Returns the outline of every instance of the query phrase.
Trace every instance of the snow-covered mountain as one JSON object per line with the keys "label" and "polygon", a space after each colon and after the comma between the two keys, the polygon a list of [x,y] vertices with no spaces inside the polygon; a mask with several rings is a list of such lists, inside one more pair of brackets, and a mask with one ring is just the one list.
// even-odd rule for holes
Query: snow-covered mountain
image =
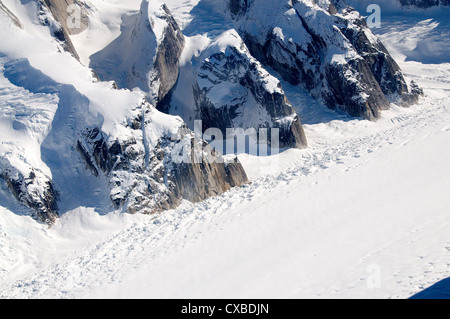
{"label": "snow-covered mountain", "polygon": [[[407,3],[418,6],[403,6],[394,1],[312,0],[25,0],[0,0],[0,298],[81,298],[86,297],[169,298],[407,298],[450,275],[449,210],[450,113],[447,7],[419,8],[437,1]],[[381,5],[381,28],[370,29],[362,16],[373,2]],[[221,149],[242,137],[250,146]]]}
{"label": "snow-covered mountain", "polygon": [[414,84],[409,86],[403,76],[399,67],[382,44],[373,34],[359,14],[342,1],[304,1],[231,1],[229,7],[237,28],[242,35],[253,54],[275,70],[288,82],[295,85],[301,84],[315,97],[323,99],[328,107],[342,110],[353,116],[359,116],[373,120],[380,116],[380,111],[389,109],[389,102],[398,102],[408,105],[416,102],[419,94]]}
{"label": "snow-covered mountain", "polygon": [[[23,3],[5,0],[1,4],[2,39],[2,71],[5,133],[2,138],[1,169],[2,180],[19,201],[33,210],[39,220],[53,224],[60,213],[77,206],[94,206],[101,211],[120,209],[131,212],[153,213],[177,207],[183,200],[200,201],[246,183],[246,172],[236,160],[222,159],[221,141],[231,139],[238,134],[251,135],[257,146],[264,142],[275,148],[307,148],[308,142],[300,117],[283,89],[282,80],[306,90],[330,108],[373,121],[394,102],[406,107],[418,101],[421,91],[413,82],[409,84],[396,63],[383,45],[373,34],[359,14],[341,1],[226,1],[206,0],[188,2],[192,12],[206,6],[224,22],[210,35],[195,31],[193,21],[175,19],[167,4],[155,0],[131,1],[126,4],[115,1],[40,0]],[[25,97],[16,103],[21,107],[10,109],[9,98],[21,94]],[[192,160],[180,163],[178,153],[186,148],[191,150],[184,157]],[[198,134],[202,133],[215,146],[211,147]],[[201,121],[200,133],[195,135],[196,121]]]}
{"label": "snow-covered mountain", "polygon": [[[62,212],[78,205],[95,206],[100,210],[119,209],[130,212],[153,213],[178,206],[182,200],[199,201],[245,183],[247,178],[242,166],[237,162],[220,159],[201,138],[188,129],[180,118],[163,114],[145,100],[145,95],[140,91],[116,90],[112,82],[98,82],[92,71],[78,62],[78,57],[64,25],[59,22],[58,14],[51,13],[59,7],[51,2],[29,2],[26,6],[13,1],[5,2],[15,13],[2,10],[1,57],[2,83],[2,116],[1,171],[2,181],[18,201],[32,209],[37,219],[51,225]],[[180,154],[193,160],[187,162]],[[164,83],[159,80],[161,89]]]}
{"label": "snow-covered mountain", "polygon": [[129,16],[121,27],[121,35],[105,48],[91,57],[91,67],[95,70],[102,80],[111,80],[116,82],[120,88],[133,89],[137,87],[149,94],[150,101],[157,103],[163,99],[177,81],[180,56],[184,47],[184,37],[181,31],[166,5],[158,1],[143,1],[139,13]]}

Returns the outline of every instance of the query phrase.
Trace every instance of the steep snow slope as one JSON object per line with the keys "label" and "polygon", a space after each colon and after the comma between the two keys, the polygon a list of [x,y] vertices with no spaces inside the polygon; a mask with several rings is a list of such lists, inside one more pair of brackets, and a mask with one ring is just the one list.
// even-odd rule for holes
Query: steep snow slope
{"label": "steep snow slope", "polygon": [[[100,216],[91,209],[78,209],[68,213],[50,230],[32,222],[29,217],[13,214],[14,201],[1,198],[7,207],[1,209],[0,220],[0,297],[173,297],[192,298],[196,297],[341,298],[407,298],[450,275],[449,232],[449,149],[450,135],[449,64],[427,65],[417,62],[399,60],[400,66],[426,90],[420,104],[409,109],[396,108],[386,112],[377,124],[348,118],[316,122],[312,120],[305,127],[311,143],[309,150],[290,150],[278,156],[258,159],[247,156],[241,156],[253,184],[195,205],[186,203],[174,211],[153,217],[112,214]],[[395,39],[403,37],[423,37],[415,30],[392,31],[398,36],[386,45],[400,53],[403,45]]]}

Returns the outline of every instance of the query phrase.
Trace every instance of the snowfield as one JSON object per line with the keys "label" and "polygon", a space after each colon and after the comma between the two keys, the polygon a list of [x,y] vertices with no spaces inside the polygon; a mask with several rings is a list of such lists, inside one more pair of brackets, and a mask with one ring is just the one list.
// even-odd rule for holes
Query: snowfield
{"label": "snowfield", "polygon": [[[440,37],[426,37],[440,26],[438,21],[404,17],[407,28],[385,25],[379,32],[379,36],[410,79],[415,80],[426,92],[420,103],[408,109],[392,106],[377,123],[337,115],[283,82],[286,94],[302,119],[310,146],[307,150],[288,150],[276,156],[257,158],[247,155],[239,156],[252,183],[198,204],[184,203],[180,208],[155,216],[131,215],[114,212],[100,214],[95,208],[79,207],[63,215],[51,229],[27,217],[27,209],[19,205],[2,182],[0,186],[0,298],[325,298],[408,298],[450,276],[450,63],[430,64],[417,48],[426,38],[435,41],[426,45],[439,46]],[[0,106],[11,100],[20,105],[22,99],[33,99],[37,108],[42,108],[42,94],[3,91],[4,78],[0,78]],[[191,8],[199,1],[166,1],[183,27],[189,24]],[[92,34],[101,34],[102,28],[109,23],[108,38],[118,35],[117,15],[111,5],[111,15]],[[106,45],[79,35],[74,42],[86,44],[86,51],[80,53],[86,64],[89,56],[101,48],[88,46],[89,40],[97,46]],[[97,83],[78,89],[88,94],[103,84]],[[68,65],[83,75],[84,68]],[[35,58],[34,64],[44,64],[43,60]]]}

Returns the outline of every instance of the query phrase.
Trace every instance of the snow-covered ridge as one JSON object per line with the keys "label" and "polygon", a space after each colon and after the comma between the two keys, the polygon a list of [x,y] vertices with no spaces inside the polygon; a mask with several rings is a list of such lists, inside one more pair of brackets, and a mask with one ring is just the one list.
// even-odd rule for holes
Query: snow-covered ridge
{"label": "snow-covered ridge", "polygon": [[121,35],[101,51],[91,56],[91,67],[95,70],[102,80],[111,80],[116,81],[119,87],[131,89],[138,88],[147,93],[149,98],[156,103],[164,98],[178,78],[178,61],[184,45],[184,38],[178,26],[165,5],[157,1],[143,1],[139,13],[127,16],[121,28]]}
{"label": "snow-covered ridge", "polygon": [[[21,21],[27,21],[22,29],[10,23],[9,17],[0,19],[2,31],[0,52],[2,57],[3,90],[7,92],[26,91],[31,92],[22,96],[23,111],[18,112],[19,106],[11,113],[9,102],[12,97],[5,92],[6,103],[2,103],[2,111],[11,119],[4,125],[11,125],[10,133],[3,136],[1,176],[9,189],[20,203],[32,209],[37,219],[52,225],[60,214],[80,205],[94,207],[102,213],[117,209],[130,212],[152,213],[176,207],[185,199],[195,202],[226,191],[248,180],[239,162],[225,163],[206,158],[213,153],[203,146],[204,142],[187,129],[180,118],[160,113],[145,100],[146,94],[139,90],[115,89],[114,83],[98,81],[91,70],[81,64],[71,52],[62,52],[60,39],[55,39],[50,24],[42,25],[36,15],[32,22],[29,17],[39,13],[37,3],[30,3],[26,6],[12,6]],[[193,142],[201,144],[200,160],[192,164],[173,160],[181,146]],[[162,85],[166,70],[162,70],[164,61],[156,61]],[[34,132],[39,135],[30,142],[24,133],[21,138],[16,132]],[[44,111],[37,101],[45,98],[52,107]],[[17,150],[13,152],[7,147],[14,141]],[[144,1],[152,13],[154,8]],[[156,11],[157,16],[161,17],[161,11]],[[42,125],[36,127],[36,121]]]}

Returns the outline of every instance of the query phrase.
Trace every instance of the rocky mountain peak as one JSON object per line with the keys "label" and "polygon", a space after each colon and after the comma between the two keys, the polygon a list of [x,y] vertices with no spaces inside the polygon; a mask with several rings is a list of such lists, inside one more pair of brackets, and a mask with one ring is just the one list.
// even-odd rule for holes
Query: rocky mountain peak
{"label": "rocky mountain peak", "polygon": [[[239,15],[232,12],[236,27],[250,50],[252,55],[279,73],[285,80],[294,85],[301,85],[315,97],[322,99],[329,108],[342,110],[353,116],[376,121],[381,111],[389,108],[389,102],[399,101],[406,106],[417,101],[417,95],[407,84],[398,66],[384,47],[372,33],[362,17],[350,7],[342,5],[341,1],[324,1],[303,0],[274,2],[262,0],[257,3],[246,3],[246,6],[239,5],[240,11]],[[228,7],[237,8],[233,0]]]}
{"label": "rocky mountain peak", "polygon": [[149,100],[157,104],[162,100],[174,85],[178,77],[178,62],[184,46],[184,37],[179,27],[166,5],[158,1],[149,1],[143,0],[139,13],[127,17],[122,27],[122,32],[120,36],[103,50],[91,57],[91,66],[97,73],[101,80],[114,81],[118,84],[119,88],[133,89],[137,87],[148,94]]}

